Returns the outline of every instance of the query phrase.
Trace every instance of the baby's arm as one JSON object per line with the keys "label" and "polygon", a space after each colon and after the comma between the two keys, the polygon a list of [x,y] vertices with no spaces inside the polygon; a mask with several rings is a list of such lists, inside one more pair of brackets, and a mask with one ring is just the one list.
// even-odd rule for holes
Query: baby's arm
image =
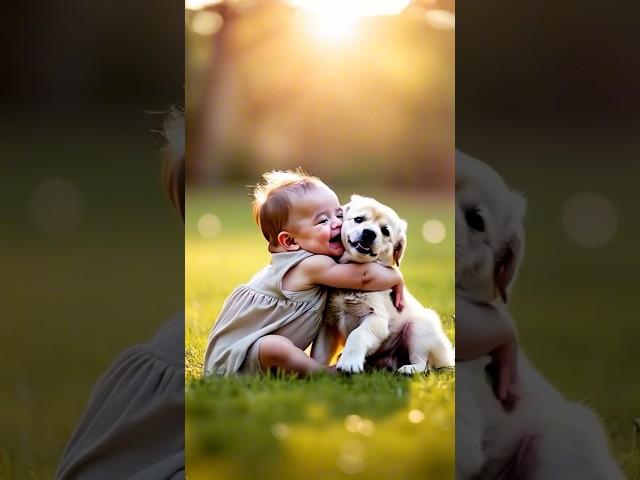
{"label": "baby's arm", "polygon": [[499,311],[495,306],[473,303],[458,297],[456,301],[456,357],[461,360],[467,360],[490,354],[490,352],[503,345],[517,341],[517,337],[513,323],[506,310]]}
{"label": "baby's arm", "polygon": [[518,366],[517,367],[518,341],[516,330],[512,320],[506,308],[500,309],[492,306],[472,303],[460,298],[456,298],[456,357],[461,360],[467,360],[490,354],[492,358],[494,389],[496,395],[506,408],[512,408],[518,398],[516,389]]}
{"label": "baby's arm", "polygon": [[338,264],[330,257],[322,255],[315,255],[306,259],[287,273],[283,281],[285,288],[292,290],[302,290],[310,288],[316,285],[323,285],[331,287],[367,291],[380,291],[390,289],[394,291],[395,307],[401,309],[403,305],[403,295],[404,283],[403,278],[399,270],[374,263],[360,264]]}

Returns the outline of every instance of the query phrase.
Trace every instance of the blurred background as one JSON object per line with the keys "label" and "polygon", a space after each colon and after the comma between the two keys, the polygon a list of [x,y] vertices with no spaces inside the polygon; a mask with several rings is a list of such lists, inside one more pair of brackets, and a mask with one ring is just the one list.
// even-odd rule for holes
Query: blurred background
{"label": "blurred background", "polygon": [[407,252],[401,269],[413,295],[440,314],[447,334],[453,340],[454,286],[453,225],[454,175],[454,2],[446,0],[238,1],[186,1],[187,216],[185,234],[185,334],[187,470],[190,478],[318,478],[453,478],[454,377],[452,373],[410,379],[389,375],[303,381],[288,379],[202,379],[202,359],[208,335],[229,293],[270,262],[266,243],[252,218],[248,185],[255,184],[266,170],[301,167],[326,181],[345,203],[353,192],[372,196],[396,209],[409,223]]}
{"label": "blurred background", "polygon": [[512,296],[511,309],[519,329],[521,343],[532,361],[550,381],[572,400],[586,402],[603,418],[618,459],[630,479],[640,476],[638,432],[640,385],[637,378],[640,362],[637,281],[640,259],[635,252],[640,239],[637,221],[640,142],[637,134],[640,121],[640,57],[636,54],[638,5],[606,7],[595,1],[578,2],[511,4],[495,1],[466,3],[457,7],[456,54],[456,144],[459,149],[492,165],[513,189],[523,192],[528,202],[525,260]]}
{"label": "blurred background", "polygon": [[454,21],[452,1],[395,0],[373,1],[246,1],[186,2],[187,70],[188,180],[196,184],[255,181],[264,170],[300,165],[308,168],[331,184],[382,183],[392,186],[446,190],[452,185],[453,165],[452,159],[454,100]]}
{"label": "blurred background", "polygon": [[16,2],[3,8],[2,44],[10,48],[4,49],[0,94],[0,131],[2,186],[0,190],[0,263],[4,277],[0,285],[0,405],[0,479],[52,479],[64,447],[86,405],[96,380],[120,352],[151,337],[164,322],[184,307],[184,226],[163,191],[158,146],[152,132],[161,125],[156,114],[183,100],[184,68],[184,8],[181,2],[123,1],[77,3],[44,1],[27,4]]}

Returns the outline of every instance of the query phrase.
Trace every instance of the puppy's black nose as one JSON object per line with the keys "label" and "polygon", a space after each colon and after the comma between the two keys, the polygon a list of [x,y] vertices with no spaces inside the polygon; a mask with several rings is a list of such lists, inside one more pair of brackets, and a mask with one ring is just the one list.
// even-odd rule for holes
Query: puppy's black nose
{"label": "puppy's black nose", "polygon": [[364,229],[361,234],[361,240],[369,243],[376,239],[376,233],[372,230],[368,229]]}

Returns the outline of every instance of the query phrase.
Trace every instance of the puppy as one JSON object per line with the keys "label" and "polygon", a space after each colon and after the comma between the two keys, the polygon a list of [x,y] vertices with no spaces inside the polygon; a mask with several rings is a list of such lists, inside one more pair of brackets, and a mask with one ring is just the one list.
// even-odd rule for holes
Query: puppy
{"label": "puppy", "polygon": [[[340,344],[346,339],[344,350],[337,364],[338,370],[351,373],[363,372],[365,365],[365,360],[375,354],[379,358],[391,358],[399,343],[406,354],[406,362],[397,371],[407,374],[426,371],[429,367],[453,366],[455,357],[451,344],[443,331],[438,315],[432,310],[425,308],[405,289],[404,293],[405,307],[402,312],[398,312],[393,305],[389,292],[365,292],[341,290],[334,290],[329,300],[324,320],[311,352],[313,358],[325,364],[329,363]],[[398,216],[395,211],[371,198],[353,195],[350,201],[343,209],[344,217],[341,233],[345,251],[339,263],[358,263],[377,262],[386,266],[399,266],[406,247],[406,235],[407,223]]]}
{"label": "puppy", "polygon": [[[507,413],[495,397],[485,370],[489,357],[457,363],[456,379],[456,479],[525,479],[530,480],[577,479],[620,479],[624,477],[610,455],[604,430],[594,413],[588,407],[567,401],[530,363],[523,352],[519,352],[519,383],[521,399],[513,412]],[[456,157],[456,301],[491,304],[503,315],[509,315],[506,306],[522,260],[524,251],[524,217],[526,205],[522,196],[510,190],[500,176],[487,165],[458,151]]]}

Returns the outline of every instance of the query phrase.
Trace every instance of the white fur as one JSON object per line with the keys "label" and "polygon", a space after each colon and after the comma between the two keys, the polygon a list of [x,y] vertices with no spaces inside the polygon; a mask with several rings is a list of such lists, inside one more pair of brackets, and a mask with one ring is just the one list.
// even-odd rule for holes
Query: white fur
{"label": "white fur", "polygon": [[[456,475],[457,480],[515,478],[531,480],[570,480],[623,479],[623,475],[610,454],[604,430],[592,410],[583,405],[567,401],[530,363],[522,350],[519,355],[520,401],[513,412],[507,414],[495,397],[485,371],[489,358],[485,357],[471,361],[458,362],[456,370]],[[523,198],[510,190],[496,172],[486,165],[457,151],[456,158],[456,297],[478,303],[490,303],[507,315],[506,305],[500,298],[495,266],[507,248],[515,250],[505,271],[509,274],[507,292],[509,296],[523,256],[524,242],[523,226],[525,203]],[[516,449],[526,441],[534,462],[517,476],[504,476],[504,466],[517,454]],[[484,232],[469,227],[465,217],[470,208],[481,212],[485,225]]]}
{"label": "white fur", "polygon": [[[377,351],[386,340],[402,334],[403,329],[410,324],[405,336],[410,363],[399,368],[399,373],[412,374],[425,371],[429,368],[454,366],[454,354],[451,344],[443,331],[439,317],[433,310],[423,307],[405,288],[404,292],[405,308],[399,313],[393,305],[389,292],[360,292],[337,290],[332,293],[323,324],[312,349],[312,357],[326,364],[330,361],[341,339],[346,338],[345,346],[337,365],[338,369],[345,372],[356,373],[363,371],[366,358]],[[370,198],[354,195],[344,209],[345,216],[342,231],[342,239],[345,246],[345,251],[340,263],[358,263],[377,262],[387,266],[399,263],[406,245],[406,223],[391,209]],[[370,242],[363,242],[364,230],[375,233],[375,239]],[[365,247],[370,247],[370,251],[358,251]],[[363,219],[356,224],[358,218]]]}

